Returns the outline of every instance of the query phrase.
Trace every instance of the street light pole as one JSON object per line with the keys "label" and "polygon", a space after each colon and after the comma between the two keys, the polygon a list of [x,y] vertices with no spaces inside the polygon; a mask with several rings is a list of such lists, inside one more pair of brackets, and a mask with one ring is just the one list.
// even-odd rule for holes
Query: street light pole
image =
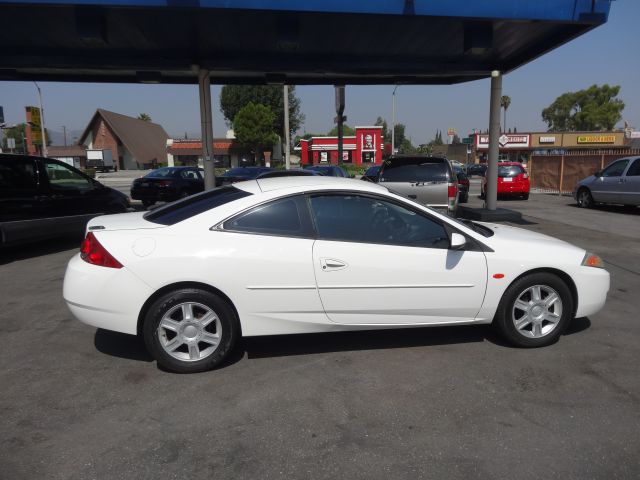
{"label": "street light pole", "polygon": [[400,85],[396,85],[393,91],[392,96],[392,149],[391,154],[394,155],[395,153],[395,133],[396,113],[396,96],[395,98],[396,91],[399,86]]}
{"label": "street light pole", "polygon": [[288,95],[289,89],[286,83],[283,88],[284,112],[284,121],[285,139],[284,137],[285,145],[285,166],[286,170],[290,170],[290,138],[289,115],[289,102]]}
{"label": "street light pole", "polygon": [[38,91],[39,98],[40,114],[41,133],[42,141],[42,153],[41,151],[43,157],[47,157],[48,155],[46,143],[45,132],[45,122],[44,111],[43,107],[41,90],[38,84],[34,80],[33,84],[34,83]]}

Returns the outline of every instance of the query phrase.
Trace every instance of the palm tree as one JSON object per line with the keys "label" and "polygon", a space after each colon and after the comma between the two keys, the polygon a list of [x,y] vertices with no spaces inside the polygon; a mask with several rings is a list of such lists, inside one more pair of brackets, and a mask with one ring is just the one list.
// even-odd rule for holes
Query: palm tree
{"label": "palm tree", "polygon": [[151,122],[152,120],[151,116],[149,114],[145,113],[140,113],[137,118],[137,119],[142,120],[147,122]]}
{"label": "palm tree", "polygon": [[507,130],[506,117],[508,107],[509,108],[511,101],[510,97],[506,95],[505,95],[501,97],[500,101],[500,105],[504,110],[504,131],[506,132]]}

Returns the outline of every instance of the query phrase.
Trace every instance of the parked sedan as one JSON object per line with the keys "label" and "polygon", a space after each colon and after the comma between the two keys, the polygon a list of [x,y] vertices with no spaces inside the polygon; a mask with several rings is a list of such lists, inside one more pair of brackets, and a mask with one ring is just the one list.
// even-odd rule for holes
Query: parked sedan
{"label": "parked sedan", "polygon": [[640,205],[640,157],[625,157],[613,162],[603,170],[578,182],[573,191],[573,196],[579,207],[590,208],[596,203],[607,203],[622,204],[629,207],[634,207]]}
{"label": "parked sedan", "polygon": [[216,186],[227,185],[246,180],[253,180],[263,173],[274,171],[274,169],[268,167],[254,166],[248,167],[238,167],[232,168],[223,174],[216,177]]}
{"label": "parked sedan", "polygon": [[475,164],[467,164],[466,167],[466,174],[469,176],[477,175],[480,176],[484,176],[487,168],[487,164],[477,164],[473,163]]}
{"label": "parked sedan", "polygon": [[99,215],[126,212],[129,206],[129,200],[123,193],[105,186],[65,163],[54,159],[32,156],[8,154],[0,154],[0,246],[19,244],[73,234],[81,236],[89,219]]}
{"label": "parked sedan", "polygon": [[556,342],[573,318],[592,315],[604,306],[610,278],[599,257],[578,247],[539,233],[502,225],[463,223],[397,195],[377,184],[319,177],[287,177],[247,181],[205,192],[151,211],[99,217],[90,222],[80,252],[69,261],[62,294],[70,310],[82,322],[100,328],[141,336],[151,354],[162,367],[179,372],[196,372],[219,366],[241,336],[305,333],[385,328],[490,323],[512,344],[523,347],[540,347]]}
{"label": "parked sedan", "polygon": [[131,199],[141,200],[145,207],[152,205],[159,201],[173,201],[197,193],[202,192],[204,188],[203,170],[195,167],[164,167],[153,171],[141,178],[135,179],[132,184],[131,191]]}
{"label": "parked sedan", "polygon": [[[528,174],[524,166],[518,162],[500,162],[498,165],[498,175],[497,192],[498,196],[520,197],[525,200],[529,199],[530,189],[530,182]],[[487,177],[482,178],[481,193],[480,198],[485,198],[486,191]]]}

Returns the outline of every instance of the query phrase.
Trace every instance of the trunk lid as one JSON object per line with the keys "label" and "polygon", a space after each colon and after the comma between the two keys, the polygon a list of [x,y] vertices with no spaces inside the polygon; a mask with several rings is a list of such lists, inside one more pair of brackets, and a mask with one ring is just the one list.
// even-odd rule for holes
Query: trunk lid
{"label": "trunk lid", "polygon": [[118,230],[126,230],[149,229],[164,228],[166,225],[151,222],[144,219],[143,217],[146,212],[134,212],[130,213],[107,215],[92,218],[87,225],[87,232],[111,231]]}

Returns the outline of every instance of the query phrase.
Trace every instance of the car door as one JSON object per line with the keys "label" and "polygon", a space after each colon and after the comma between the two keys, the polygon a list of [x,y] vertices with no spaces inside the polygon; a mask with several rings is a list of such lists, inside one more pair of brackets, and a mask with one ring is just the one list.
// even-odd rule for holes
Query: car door
{"label": "car door", "polygon": [[[92,215],[108,212],[110,207],[106,204],[106,189],[93,181],[74,168],[62,162],[52,159],[41,159],[42,176],[48,187],[49,202],[51,206],[52,216],[61,217],[83,216],[87,219]],[[84,221],[79,218],[79,222]]]}
{"label": "car door", "polygon": [[198,170],[194,168],[195,169],[186,169],[181,171],[180,174],[181,177],[186,184],[186,189],[190,195],[201,192],[204,188],[204,184]]}
{"label": "car door", "polygon": [[629,163],[630,158],[624,158],[615,161],[605,168],[592,184],[592,194],[593,198],[596,202],[611,203],[623,203],[621,193],[624,187],[623,174]]}
{"label": "car door", "polygon": [[626,172],[621,179],[623,179],[624,191],[622,195],[621,203],[628,205],[640,205],[640,156],[639,158],[634,159],[628,167]]}
{"label": "car door", "polygon": [[376,196],[328,193],[311,195],[310,206],[318,237],[313,248],[313,261],[319,293],[327,315],[334,322],[344,324],[430,324],[473,321],[483,302],[487,278],[487,267],[484,253],[472,249],[460,251],[449,250],[449,237],[445,226],[434,217],[391,200]]}
{"label": "car door", "polygon": [[30,238],[39,237],[43,233],[42,222],[49,214],[48,198],[41,189],[39,179],[36,161],[32,157],[13,155],[0,156],[0,243],[14,243]]}
{"label": "car door", "polygon": [[317,290],[312,262],[313,232],[304,196],[293,196],[280,199],[255,207],[228,220],[216,229],[232,237],[226,245],[233,245],[233,253],[216,258],[211,267],[215,272],[224,271],[232,272],[225,281],[236,285],[231,290],[241,292],[237,302],[244,325],[251,324],[251,335],[282,333],[281,326],[291,322],[286,331],[305,331],[314,323],[330,324],[322,306]]}

